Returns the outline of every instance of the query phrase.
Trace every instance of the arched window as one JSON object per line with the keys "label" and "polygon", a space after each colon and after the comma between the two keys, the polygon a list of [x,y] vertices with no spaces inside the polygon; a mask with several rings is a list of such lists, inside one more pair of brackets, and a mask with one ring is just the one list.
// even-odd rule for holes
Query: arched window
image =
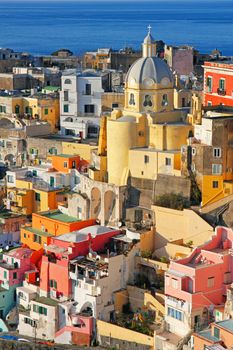
{"label": "arched window", "polygon": [[72,83],[70,79],[66,79],[64,82],[64,84],[71,84]]}
{"label": "arched window", "polygon": [[152,107],[152,103],[151,96],[149,95],[145,95],[145,97],[143,105],[145,107]]}
{"label": "arched window", "polygon": [[130,96],[129,105],[135,105],[135,98],[133,93],[131,93]]}
{"label": "arched window", "polygon": [[162,100],[162,106],[167,106],[168,104],[168,98],[167,94],[164,94]]}

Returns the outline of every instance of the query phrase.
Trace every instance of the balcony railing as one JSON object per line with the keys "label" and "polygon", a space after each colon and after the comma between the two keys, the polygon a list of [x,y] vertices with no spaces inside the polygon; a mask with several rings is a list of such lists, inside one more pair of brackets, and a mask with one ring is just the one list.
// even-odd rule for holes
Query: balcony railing
{"label": "balcony railing", "polygon": [[225,96],[226,95],[226,91],[227,90],[223,89],[218,88],[217,91],[218,95]]}

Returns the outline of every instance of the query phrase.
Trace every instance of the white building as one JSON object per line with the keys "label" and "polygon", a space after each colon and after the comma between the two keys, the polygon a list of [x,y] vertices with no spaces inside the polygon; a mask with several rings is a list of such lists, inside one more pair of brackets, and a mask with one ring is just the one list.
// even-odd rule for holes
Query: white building
{"label": "white building", "polygon": [[60,106],[61,114],[60,118],[61,132],[62,135],[67,135],[78,136],[82,138],[93,137],[97,137],[99,127],[100,117],[102,110],[102,95],[106,92],[110,90],[110,72],[98,72],[91,70],[84,71],[83,73],[79,73],[75,70],[64,71],[62,78],[62,87],[60,95]]}

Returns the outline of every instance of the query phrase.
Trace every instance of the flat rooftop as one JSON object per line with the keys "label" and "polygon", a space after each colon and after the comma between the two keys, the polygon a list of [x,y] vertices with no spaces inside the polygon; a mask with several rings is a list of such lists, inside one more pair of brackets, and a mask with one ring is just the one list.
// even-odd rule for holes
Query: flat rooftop
{"label": "flat rooftop", "polygon": [[21,214],[14,213],[8,210],[4,210],[0,211],[0,224],[2,220],[7,219],[14,219],[24,216]]}
{"label": "flat rooftop", "polygon": [[38,215],[40,215],[49,219],[56,220],[61,222],[68,223],[78,222],[81,221],[76,218],[65,214],[58,210],[56,210],[54,211],[43,212]]}
{"label": "flat rooftop", "polygon": [[217,322],[216,323],[217,325],[233,333],[233,319],[227,319],[229,320],[225,320]]}
{"label": "flat rooftop", "polygon": [[58,301],[45,297],[41,297],[37,296],[36,299],[32,300],[34,301],[48,306],[56,306],[58,305]]}
{"label": "flat rooftop", "polygon": [[33,228],[29,226],[30,227],[26,226],[22,228],[24,228],[24,229],[35,234],[40,236],[47,237],[53,236],[53,235],[47,232],[46,232],[39,230]]}

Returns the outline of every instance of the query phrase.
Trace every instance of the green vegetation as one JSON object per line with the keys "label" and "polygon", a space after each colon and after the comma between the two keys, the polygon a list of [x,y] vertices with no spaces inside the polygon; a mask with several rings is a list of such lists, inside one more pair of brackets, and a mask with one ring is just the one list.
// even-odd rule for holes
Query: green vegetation
{"label": "green vegetation", "polygon": [[170,194],[165,194],[156,197],[155,204],[159,206],[174,209],[179,210],[183,210],[184,208],[188,208],[190,207],[190,203],[188,199],[182,196],[182,194],[168,193]]}

